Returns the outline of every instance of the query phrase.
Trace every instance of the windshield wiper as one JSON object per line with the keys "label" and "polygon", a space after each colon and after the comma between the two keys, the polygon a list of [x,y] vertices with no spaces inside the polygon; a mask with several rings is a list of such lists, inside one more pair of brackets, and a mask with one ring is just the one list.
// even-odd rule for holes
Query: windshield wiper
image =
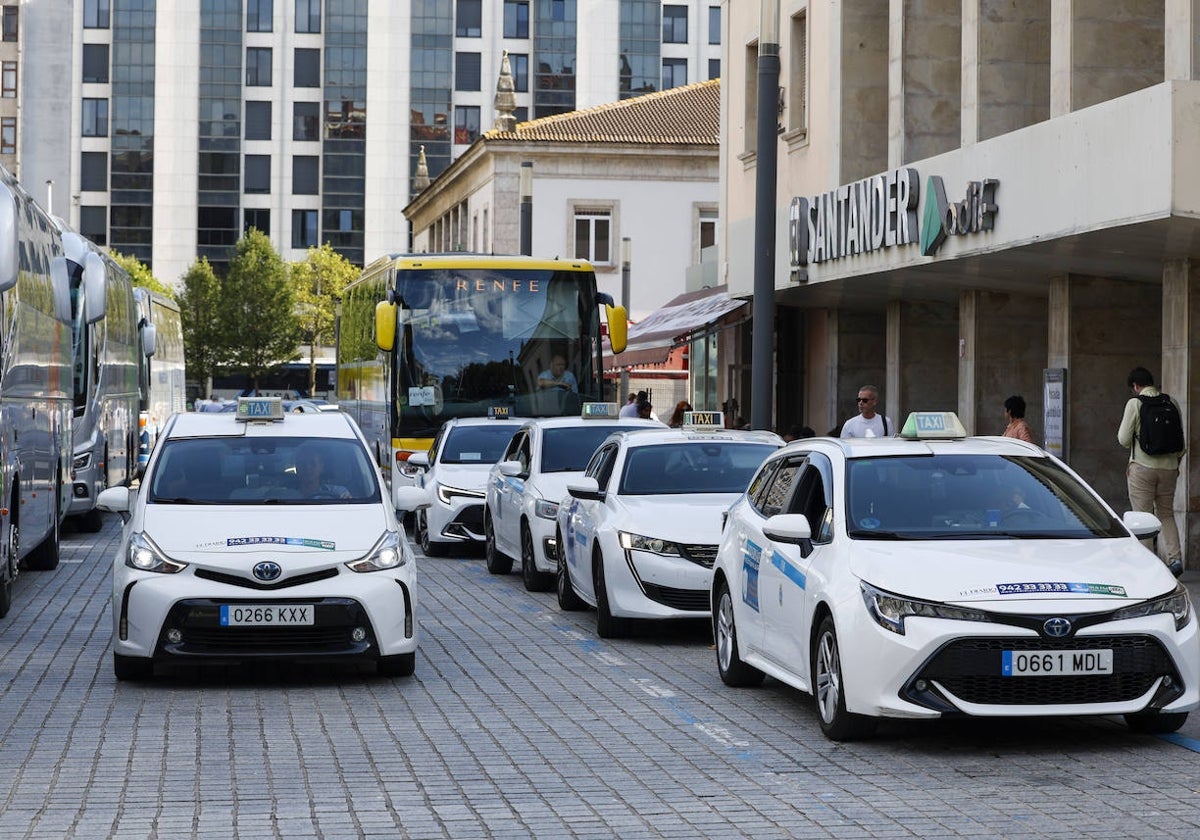
{"label": "windshield wiper", "polygon": [[885,540],[904,540],[921,539],[926,538],[922,535],[915,535],[908,533],[901,533],[893,531],[874,529],[852,529],[848,531],[848,535],[853,538]]}

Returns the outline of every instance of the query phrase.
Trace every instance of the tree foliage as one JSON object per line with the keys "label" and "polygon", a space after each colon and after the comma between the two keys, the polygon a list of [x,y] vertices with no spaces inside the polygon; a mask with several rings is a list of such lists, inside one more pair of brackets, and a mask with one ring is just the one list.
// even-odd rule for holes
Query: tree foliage
{"label": "tree foliage", "polygon": [[221,321],[220,309],[222,286],[206,257],[200,257],[182,277],[182,289],[179,299],[183,329],[187,376],[202,383],[206,393],[216,367],[222,362],[224,355],[224,338]]}
{"label": "tree foliage", "polygon": [[322,246],[309,248],[305,259],[291,265],[292,286],[296,296],[298,317],[303,341],[309,348],[309,394],[314,393],[316,384],[316,356],[318,347],[331,345],[334,339],[335,309],[344,289],[358,274],[358,269],[326,242]]}
{"label": "tree foliage", "polygon": [[112,251],[110,257],[129,274],[135,287],[142,287],[161,294],[172,299],[176,298],[175,292],[156,278],[148,266],[134,256]]}

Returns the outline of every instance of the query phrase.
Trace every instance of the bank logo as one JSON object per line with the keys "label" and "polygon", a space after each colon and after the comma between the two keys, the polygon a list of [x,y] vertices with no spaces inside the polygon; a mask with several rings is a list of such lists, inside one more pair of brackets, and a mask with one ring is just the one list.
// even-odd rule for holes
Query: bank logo
{"label": "bank logo", "polygon": [[962,201],[954,202],[948,200],[942,176],[932,175],[927,178],[925,207],[922,219],[920,239],[922,256],[934,256],[948,237],[992,230],[998,209],[995,203],[995,193],[999,184],[998,179],[987,179],[968,182],[965,196]]}

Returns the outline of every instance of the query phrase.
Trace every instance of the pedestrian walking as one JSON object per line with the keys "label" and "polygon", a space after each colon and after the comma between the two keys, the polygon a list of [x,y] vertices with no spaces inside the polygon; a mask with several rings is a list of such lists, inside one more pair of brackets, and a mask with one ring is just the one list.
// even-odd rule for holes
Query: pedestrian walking
{"label": "pedestrian walking", "polygon": [[1032,443],[1034,442],[1032,432],[1028,424],[1025,420],[1026,403],[1022,395],[1012,395],[1004,401],[1004,412],[1007,424],[1002,436],[1015,438]]}
{"label": "pedestrian walking", "polygon": [[848,418],[843,425],[840,434],[840,438],[861,438],[888,437],[894,434],[894,426],[888,417],[876,412],[879,394],[878,387],[871,385],[864,385],[858,390],[857,401],[858,415]]}

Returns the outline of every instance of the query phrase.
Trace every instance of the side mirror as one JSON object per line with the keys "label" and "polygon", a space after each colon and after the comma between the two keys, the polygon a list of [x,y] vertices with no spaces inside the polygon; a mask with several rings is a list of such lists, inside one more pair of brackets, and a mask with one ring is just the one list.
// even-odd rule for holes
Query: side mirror
{"label": "side mirror", "polygon": [[574,498],[584,500],[599,501],[603,501],[607,494],[599,489],[598,483],[595,478],[584,476],[567,485],[567,492]]}
{"label": "side mirror", "polygon": [[396,325],[396,314],[397,304],[381,301],[375,306],[375,339],[377,347],[384,352],[390,352],[395,347]]}
{"label": "side mirror", "polygon": [[799,514],[780,514],[768,518],[763,526],[763,533],[767,538],[779,543],[798,545],[801,549],[802,556],[806,557],[812,552],[811,528],[806,516]]}
{"label": "side mirror", "polygon": [[1157,536],[1161,529],[1161,522],[1153,513],[1139,511],[1128,511],[1123,514],[1122,521],[1126,528],[1139,540],[1151,539]]}
{"label": "side mirror", "polygon": [[18,280],[19,256],[21,250],[19,246],[17,198],[6,184],[0,183],[0,292],[4,292],[15,286]]}
{"label": "side mirror", "polygon": [[84,259],[84,293],[86,302],[87,324],[93,324],[103,319],[106,314],[107,267],[102,257],[97,252],[89,252]]}
{"label": "side mirror", "polygon": [[608,335],[611,348],[614,354],[623,353],[627,345],[628,318],[627,311],[624,306],[606,306],[606,312],[608,328]]}
{"label": "side mirror", "polygon": [[422,467],[427,469],[430,465],[429,455],[427,451],[418,451],[410,454],[407,463],[412,466]]}
{"label": "side mirror", "polygon": [[397,510],[407,513],[431,507],[431,498],[429,492],[424,488],[411,486],[392,486],[393,506]]}
{"label": "side mirror", "polygon": [[501,475],[508,477],[518,477],[522,471],[522,464],[518,461],[511,460],[498,462],[498,470]]}
{"label": "side mirror", "polygon": [[101,491],[97,498],[96,507],[101,510],[118,513],[124,523],[130,520],[130,510],[133,491],[124,486],[115,486]]}
{"label": "side mirror", "polygon": [[152,324],[144,324],[141,331],[142,339],[142,351],[144,356],[148,358],[154,356],[156,352],[157,341],[156,336],[156,326]]}

